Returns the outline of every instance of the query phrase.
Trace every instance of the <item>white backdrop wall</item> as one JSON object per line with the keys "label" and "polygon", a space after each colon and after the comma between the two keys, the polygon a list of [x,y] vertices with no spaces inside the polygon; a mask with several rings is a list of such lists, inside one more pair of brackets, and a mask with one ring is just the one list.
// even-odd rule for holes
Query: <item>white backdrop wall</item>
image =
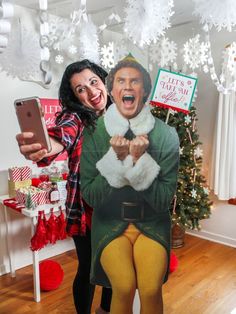
{"label": "white backdrop wall", "polygon": [[[19,131],[13,105],[14,99],[22,97],[37,96],[44,98],[57,98],[57,87],[52,87],[49,89],[45,89],[39,85],[29,82],[23,82],[18,79],[14,79],[0,71],[0,97],[1,101],[0,110],[0,141],[1,145],[0,164],[0,195],[7,194],[7,169],[11,166],[20,166],[32,163],[25,160],[18,151],[18,147],[16,143],[15,136]],[[198,131],[203,144],[204,156],[204,162],[203,171],[205,176],[209,179],[211,161],[212,147],[218,99],[218,93],[209,76],[209,74],[199,73],[198,92],[198,96],[195,105],[197,107],[198,119]],[[202,222],[202,232],[191,232],[199,236],[215,241],[221,242],[236,247],[236,231],[235,227],[236,215],[236,209],[234,205],[229,205],[225,202],[218,202],[215,197],[213,213],[211,218]],[[11,220],[14,231],[13,236],[15,240],[13,244],[16,269],[32,263],[31,255],[29,250],[30,228],[30,220],[19,215],[11,211]],[[228,44],[235,40],[235,33],[222,32],[211,31],[211,38],[213,55],[218,73],[220,73],[221,57],[222,49]],[[185,41],[196,34],[201,31],[198,24],[192,24],[177,27],[168,31],[167,36],[172,40],[176,41],[180,50]],[[6,248],[6,230],[3,217],[3,209],[1,205],[0,210],[0,275],[9,271],[9,267]],[[70,239],[44,249],[40,252],[41,258],[52,256],[73,248],[73,244]],[[145,58],[146,54],[143,50],[139,58]],[[152,75],[154,80],[157,72],[154,71]]]}

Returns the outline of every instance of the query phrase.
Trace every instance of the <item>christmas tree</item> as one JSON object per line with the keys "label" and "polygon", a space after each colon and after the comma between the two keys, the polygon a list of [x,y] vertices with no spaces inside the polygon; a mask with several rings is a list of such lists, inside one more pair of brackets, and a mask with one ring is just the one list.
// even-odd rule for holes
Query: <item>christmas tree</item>
{"label": "christmas tree", "polygon": [[198,133],[197,134],[196,123],[197,119],[196,114],[196,108],[192,106],[188,115],[181,112],[155,107],[152,110],[153,115],[168,123],[171,126],[175,127],[179,136],[180,144],[180,162],[178,179],[176,195],[170,208],[172,215],[172,223],[180,226],[186,229],[192,229],[197,230],[201,229],[199,221],[206,218],[209,218],[210,214],[210,208],[212,203],[209,198],[209,191],[206,185],[206,181],[201,172],[203,151],[202,151]]}

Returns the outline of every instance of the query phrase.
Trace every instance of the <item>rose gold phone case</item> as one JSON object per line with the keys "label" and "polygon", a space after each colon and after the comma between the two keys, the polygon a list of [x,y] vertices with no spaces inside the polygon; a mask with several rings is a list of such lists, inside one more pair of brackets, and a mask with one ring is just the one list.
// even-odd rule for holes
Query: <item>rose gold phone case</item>
{"label": "rose gold phone case", "polygon": [[49,137],[44,119],[41,105],[38,97],[32,97],[30,98],[18,99],[14,101],[14,104],[18,121],[20,126],[21,132],[34,132],[34,137],[30,139],[27,139],[26,144],[39,143],[41,144],[43,148],[46,148],[48,152],[51,150],[50,138]]}

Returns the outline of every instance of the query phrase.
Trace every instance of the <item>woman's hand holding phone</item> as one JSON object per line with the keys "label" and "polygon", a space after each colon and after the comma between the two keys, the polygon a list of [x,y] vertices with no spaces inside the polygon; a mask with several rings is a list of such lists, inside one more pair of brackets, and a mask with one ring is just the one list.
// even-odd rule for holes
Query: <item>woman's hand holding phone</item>
{"label": "woman's hand holding phone", "polygon": [[36,162],[40,161],[42,159],[47,156],[47,149],[43,148],[42,149],[42,144],[38,143],[26,144],[30,138],[30,140],[34,137],[34,133],[30,132],[23,132],[16,135],[16,139],[18,143],[19,148],[22,155],[27,159]]}

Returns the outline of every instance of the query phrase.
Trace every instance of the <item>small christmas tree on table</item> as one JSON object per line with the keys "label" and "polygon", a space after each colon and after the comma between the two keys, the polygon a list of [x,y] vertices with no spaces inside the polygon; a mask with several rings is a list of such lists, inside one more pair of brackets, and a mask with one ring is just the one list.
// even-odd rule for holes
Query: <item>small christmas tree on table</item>
{"label": "small christmas tree on table", "polygon": [[191,107],[188,115],[181,112],[171,111],[158,107],[154,107],[152,110],[153,115],[164,121],[168,118],[168,125],[175,127],[179,136],[180,144],[180,163],[176,196],[173,202],[171,210],[172,212],[172,223],[181,227],[184,229],[190,229],[197,230],[201,229],[199,221],[206,218],[209,218],[210,214],[210,207],[212,203],[209,199],[209,191],[206,185],[206,181],[204,177],[201,173],[203,152],[200,147],[201,143],[199,140],[199,136],[196,129],[196,107]]}
{"label": "small christmas tree on table", "polygon": [[26,197],[26,200],[25,205],[27,209],[34,209],[36,206],[32,199],[32,196],[30,192],[29,191]]}

